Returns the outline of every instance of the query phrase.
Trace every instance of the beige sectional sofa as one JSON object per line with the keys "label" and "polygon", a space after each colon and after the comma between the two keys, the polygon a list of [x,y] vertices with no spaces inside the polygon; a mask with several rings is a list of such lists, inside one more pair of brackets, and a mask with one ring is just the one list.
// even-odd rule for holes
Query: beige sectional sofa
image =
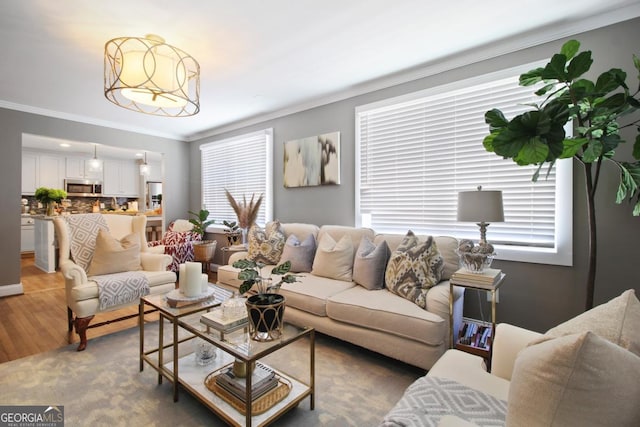
{"label": "beige sectional sofa", "polygon": [[[457,241],[454,237],[435,237],[437,246],[444,260],[444,270],[441,281],[428,290],[426,310],[406,299],[392,293],[386,289],[369,290],[352,281],[337,280],[309,273],[301,273],[297,283],[284,284],[279,292],[286,297],[285,320],[294,324],[314,327],[317,331],[363,347],[390,357],[428,370],[440,358],[447,348],[449,340],[449,277],[458,267],[458,258],[455,252]],[[395,250],[405,235],[377,234],[372,229],[329,225],[319,227],[312,224],[289,223],[282,225],[285,236],[295,235],[302,242],[311,234],[318,243],[326,233],[338,242],[345,234],[351,238],[355,254],[363,237],[367,237],[377,245],[386,240],[391,251]],[[246,251],[232,254],[227,265],[218,268],[218,283],[231,289],[237,289],[241,283],[237,277],[238,270],[231,266],[235,260],[248,257]],[[454,326],[456,330],[461,321],[464,289],[454,288]]]}

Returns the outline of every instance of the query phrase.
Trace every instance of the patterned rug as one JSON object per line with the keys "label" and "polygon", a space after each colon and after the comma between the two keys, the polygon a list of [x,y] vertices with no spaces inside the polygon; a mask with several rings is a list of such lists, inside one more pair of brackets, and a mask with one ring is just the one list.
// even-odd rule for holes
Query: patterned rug
{"label": "patterned rug", "polygon": [[[217,416],[182,389],[178,403],[173,402],[171,384],[166,380],[158,386],[156,373],[148,366],[140,373],[138,358],[139,335],[137,327],[92,339],[84,352],[76,352],[76,344],[56,350],[0,364],[0,403],[4,405],[64,405],[65,426],[221,426],[225,425]],[[421,370],[320,334],[316,334],[316,410],[310,411],[308,398],[276,422],[274,426],[377,426],[414,380],[424,374]],[[288,366],[288,372],[303,379],[308,372],[307,342],[296,342],[287,348],[270,355],[269,363]],[[152,322],[145,325],[146,340],[157,340],[158,322]]]}

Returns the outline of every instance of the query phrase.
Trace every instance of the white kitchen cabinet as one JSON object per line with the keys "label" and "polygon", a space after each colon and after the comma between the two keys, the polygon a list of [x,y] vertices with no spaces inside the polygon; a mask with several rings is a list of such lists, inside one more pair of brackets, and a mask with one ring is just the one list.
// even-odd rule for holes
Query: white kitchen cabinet
{"label": "white kitchen cabinet", "polygon": [[21,181],[22,194],[26,195],[29,194],[34,194],[37,187],[38,181],[38,158],[37,154],[28,152],[23,152],[22,157],[22,183]]}
{"label": "white kitchen cabinet", "polygon": [[91,159],[87,159],[76,157],[66,157],[66,168],[65,170],[66,178],[71,179],[83,179],[96,180],[103,181],[103,174],[102,170],[98,171],[92,171],[89,163]]}
{"label": "white kitchen cabinet", "polygon": [[38,187],[46,187],[50,188],[63,189],[65,172],[64,171],[64,157],[53,154],[39,154],[33,152],[23,151],[22,156],[22,181],[21,186],[23,195],[33,195]]}
{"label": "white kitchen cabinet", "polygon": [[131,160],[122,160],[104,159],[104,165],[103,196],[130,197],[139,197],[140,180],[139,169],[135,161]]}

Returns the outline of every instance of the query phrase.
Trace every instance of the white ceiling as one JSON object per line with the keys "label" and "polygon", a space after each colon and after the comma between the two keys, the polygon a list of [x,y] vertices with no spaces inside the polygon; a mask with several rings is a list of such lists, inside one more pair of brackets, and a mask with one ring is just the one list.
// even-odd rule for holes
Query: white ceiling
{"label": "white ceiling", "polygon": [[[2,0],[0,7],[0,102],[2,107],[184,140],[192,140],[241,125],[314,106],[417,78],[448,66],[460,65],[635,17],[640,16],[640,0],[542,0],[530,1],[496,0],[474,1],[395,0],[244,0],[240,1],[216,0],[120,0],[98,1],[76,0]],[[201,69],[201,111],[193,117],[167,118],[144,115],[113,105],[103,95],[103,54],[105,42],[115,37],[130,36],[141,37],[150,33],[161,35],[170,44],[185,50],[199,62]]]}

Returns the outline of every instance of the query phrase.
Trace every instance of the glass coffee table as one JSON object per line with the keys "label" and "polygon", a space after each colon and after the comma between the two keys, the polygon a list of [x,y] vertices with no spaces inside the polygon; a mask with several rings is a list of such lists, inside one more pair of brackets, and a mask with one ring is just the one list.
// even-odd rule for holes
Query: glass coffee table
{"label": "glass coffee table", "polygon": [[[273,341],[259,342],[251,339],[246,329],[223,333],[200,322],[201,314],[220,304],[225,299],[231,296],[231,292],[221,289],[229,294],[219,302],[217,292],[215,299],[182,308],[170,308],[160,295],[141,298],[140,311],[148,304],[160,311],[158,347],[148,350],[144,350],[144,332],[141,326],[140,339],[140,368],[141,372],[145,362],[158,371],[158,383],[165,377],[173,383],[174,401],[178,400],[179,385],[229,424],[237,426],[261,426],[269,424],[294,407],[308,396],[310,400],[310,409],[314,410],[315,364],[315,330],[310,327],[300,327],[284,323],[282,336]],[[290,344],[304,339],[308,342],[309,375],[303,374],[295,377],[274,366],[279,383],[272,393],[267,392],[263,397],[253,399],[250,391],[244,401],[251,400],[252,404],[244,404],[215,386],[215,377],[236,362],[241,363],[250,373],[264,357],[280,350],[285,351]],[[193,346],[188,343],[193,340],[202,340],[217,348],[217,355],[210,364],[203,366],[196,363]],[[173,340],[165,345],[163,341],[163,324],[166,319],[173,325]],[[251,390],[251,375],[244,377],[245,390]],[[169,357],[163,358],[165,351]],[[255,405],[267,401],[265,405]]]}
{"label": "glass coffee table", "polygon": [[[140,371],[143,371],[145,362],[158,372],[158,383],[161,384],[163,376],[173,381],[174,402],[178,400],[178,382],[173,380],[174,374],[178,372],[178,355],[179,343],[191,339],[192,337],[180,339],[178,332],[178,320],[184,317],[207,311],[218,306],[232,296],[232,292],[210,283],[209,289],[213,291],[213,296],[202,301],[194,302],[187,301],[176,304],[167,300],[167,294],[150,295],[142,297],[139,304],[140,344]],[[144,312],[145,306],[150,306],[158,311],[160,316],[159,327],[158,346],[145,350],[144,323]],[[167,370],[164,365],[164,350],[169,348],[173,349],[173,369]],[[164,340],[164,326],[165,320],[171,324],[173,329],[172,342],[165,345]]]}

